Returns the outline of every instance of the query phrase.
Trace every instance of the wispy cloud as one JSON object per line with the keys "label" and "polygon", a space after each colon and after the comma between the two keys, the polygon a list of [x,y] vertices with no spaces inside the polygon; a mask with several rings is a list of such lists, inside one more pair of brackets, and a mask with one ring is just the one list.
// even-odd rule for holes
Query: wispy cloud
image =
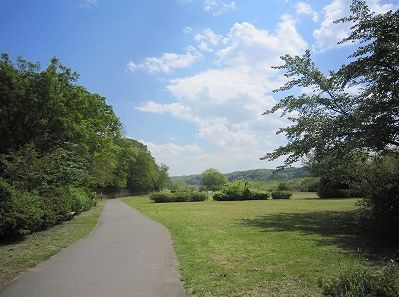
{"label": "wispy cloud", "polygon": [[144,69],[150,73],[161,72],[166,74],[175,69],[186,68],[197,62],[201,59],[201,55],[199,53],[188,51],[183,54],[169,53],[171,52],[164,53],[159,57],[146,57],[142,63],[136,63],[130,60],[127,64],[127,69],[134,72],[140,69]]}
{"label": "wispy cloud", "polygon": [[[228,12],[229,11],[236,9],[236,5],[235,1],[231,0],[201,0],[202,2],[202,6],[203,10],[213,15],[214,16],[218,16]],[[178,2],[182,4],[189,4],[193,2],[193,0],[175,0]]]}
{"label": "wispy cloud", "polygon": [[79,7],[82,8],[90,9],[96,7],[98,4],[98,0],[83,0],[80,5]]}
{"label": "wispy cloud", "polygon": [[236,8],[236,5],[234,1],[214,0],[204,0],[203,5],[203,9],[208,12],[212,14],[213,16],[217,16],[227,12]]}

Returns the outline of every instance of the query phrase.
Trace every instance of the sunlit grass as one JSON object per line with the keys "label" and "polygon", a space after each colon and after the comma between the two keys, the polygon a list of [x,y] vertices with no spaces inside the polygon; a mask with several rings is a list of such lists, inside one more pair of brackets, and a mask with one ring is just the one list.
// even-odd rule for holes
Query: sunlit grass
{"label": "sunlit grass", "polygon": [[189,294],[193,296],[316,296],[320,294],[319,279],[333,275],[344,269],[357,265],[368,265],[366,258],[357,250],[365,244],[356,236],[356,228],[353,222],[353,216],[357,199],[330,199],[326,200],[303,197],[281,201],[251,201],[221,202],[211,201],[195,203],[174,203],[158,204],[150,202],[147,196],[124,199],[125,203],[138,209],[164,225],[170,230],[180,264],[180,270]]}

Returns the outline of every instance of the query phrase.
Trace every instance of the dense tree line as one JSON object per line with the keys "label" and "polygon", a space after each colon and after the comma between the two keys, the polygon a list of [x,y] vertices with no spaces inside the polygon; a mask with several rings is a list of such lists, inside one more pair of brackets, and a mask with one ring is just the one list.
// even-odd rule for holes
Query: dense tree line
{"label": "dense tree line", "polygon": [[[278,170],[272,169],[256,169],[241,171],[236,171],[229,173],[225,174],[226,178],[230,181],[240,180],[253,181],[260,181],[283,180],[289,180],[298,178],[302,178],[310,176],[309,171],[304,167],[297,168],[293,167]],[[188,185],[197,186],[202,185],[202,174],[193,175],[179,176],[172,177],[172,179],[178,182],[182,182]]]}
{"label": "dense tree line", "polygon": [[[265,114],[279,110],[293,121],[292,125],[281,129],[278,133],[285,133],[289,143],[264,156],[266,159],[273,160],[281,156],[288,156],[285,164],[290,164],[302,158],[308,159],[312,170],[320,176],[321,187],[326,197],[335,196],[348,190],[354,190],[363,197],[361,219],[363,225],[380,236],[398,242],[399,236],[399,36],[399,11],[391,11],[381,14],[372,13],[364,1],[353,0],[350,15],[335,22],[348,22],[352,25],[350,35],[341,42],[357,43],[358,47],[350,57],[349,63],[343,65],[336,71],[330,71],[327,75],[321,72],[312,60],[310,50],[302,56],[282,56],[283,64],[275,68],[283,70],[288,79],[286,84],[277,91],[288,92],[287,96]],[[296,96],[297,90],[311,90]]]}
{"label": "dense tree line", "polygon": [[90,92],[78,84],[78,74],[60,63],[56,58],[52,59],[47,67],[42,70],[39,65],[20,58],[14,64],[7,54],[3,54],[0,63],[0,237],[17,233],[34,231],[56,223],[68,217],[71,212],[78,213],[91,207],[95,200],[95,189],[106,189],[116,191],[125,187],[134,192],[148,191],[161,188],[168,178],[166,165],[158,166],[148,150],[144,145],[134,140],[122,137],[122,126],[119,119],[102,96]]}

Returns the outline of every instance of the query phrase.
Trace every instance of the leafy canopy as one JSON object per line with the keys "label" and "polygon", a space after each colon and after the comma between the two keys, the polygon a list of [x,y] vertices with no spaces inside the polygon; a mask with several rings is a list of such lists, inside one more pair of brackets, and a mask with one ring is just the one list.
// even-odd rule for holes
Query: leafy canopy
{"label": "leafy canopy", "polygon": [[205,188],[209,190],[216,190],[220,189],[223,185],[227,183],[227,178],[221,172],[216,169],[211,168],[206,170],[202,173],[202,183]]}
{"label": "leafy canopy", "polygon": [[370,11],[364,1],[354,0],[351,6],[351,15],[335,22],[352,22],[351,34],[340,43],[355,42],[359,43],[357,50],[349,57],[351,61],[336,71],[332,71],[327,75],[321,72],[312,60],[310,50],[306,51],[303,56],[294,56],[286,55],[282,57],[283,65],[274,67],[285,71],[288,82],[276,91],[296,91],[300,89],[311,90],[297,96],[290,94],[264,114],[273,113],[279,110],[294,123],[289,126],[281,129],[276,133],[285,133],[289,144],[278,148],[273,152],[266,155],[263,159],[273,160],[281,156],[289,155],[284,164],[290,164],[311,153],[317,159],[327,155],[333,155],[338,158],[344,154],[356,150],[363,150],[376,152],[399,147],[399,11],[376,15]]}

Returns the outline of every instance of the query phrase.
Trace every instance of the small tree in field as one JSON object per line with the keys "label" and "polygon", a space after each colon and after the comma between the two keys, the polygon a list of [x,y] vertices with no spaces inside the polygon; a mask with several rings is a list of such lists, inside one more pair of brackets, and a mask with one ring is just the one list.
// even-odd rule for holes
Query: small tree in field
{"label": "small tree in field", "polygon": [[211,191],[219,190],[223,185],[227,183],[227,179],[221,172],[216,169],[211,168],[206,170],[202,173],[202,183],[204,187],[208,190],[213,190]]}

